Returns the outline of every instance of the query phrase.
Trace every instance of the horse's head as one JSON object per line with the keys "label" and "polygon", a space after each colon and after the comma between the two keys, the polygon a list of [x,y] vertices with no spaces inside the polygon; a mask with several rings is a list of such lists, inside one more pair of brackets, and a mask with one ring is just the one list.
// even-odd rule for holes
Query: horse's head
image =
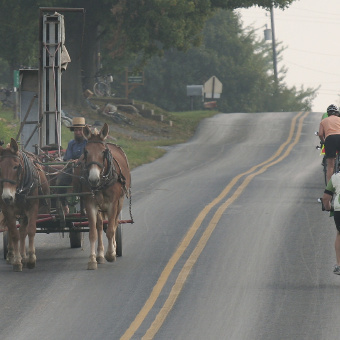
{"label": "horse's head", "polygon": [[7,204],[13,204],[15,199],[16,191],[17,187],[22,175],[23,168],[21,162],[20,154],[17,142],[11,137],[11,141],[6,148],[0,147],[0,187],[2,192],[1,197],[3,201]]}
{"label": "horse's head", "polygon": [[107,155],[108,149],[105,142],[106,137],[107,137],[110,130],[106,122],[100,131],[96,129],[92,132],[87,125],[83,128],[83,134],[88,141],[86,146],[84,150],[84,160],[88,174],[88,181],[91,187],[97,187],[100,182],[101,176],[104,172],[107,165]]}

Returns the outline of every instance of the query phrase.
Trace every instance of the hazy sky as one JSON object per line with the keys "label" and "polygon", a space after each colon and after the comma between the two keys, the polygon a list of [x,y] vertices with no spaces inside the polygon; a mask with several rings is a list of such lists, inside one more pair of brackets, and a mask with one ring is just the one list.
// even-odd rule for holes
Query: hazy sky
{"label": "hazy sky", "polygon": [[[288,69],[285,80],[288,87],[295,86],[299,89],[302,84],[305,89],[309,87],[316,88],[320,85],[318,95],[313,103],[313,111],[324,112],[329,104],[340,104],[340,0],[296,0],[287,10],[274,9],[274,24],[276,41],[281,42],[286,48],[282,55],[282,61],[278,63],[278,71],[283,65]],[[262,38],[266,23],[270,29],[270,13],[258,7],[239,10],[244,27],[251,26],[257,30],[258,35]]]}

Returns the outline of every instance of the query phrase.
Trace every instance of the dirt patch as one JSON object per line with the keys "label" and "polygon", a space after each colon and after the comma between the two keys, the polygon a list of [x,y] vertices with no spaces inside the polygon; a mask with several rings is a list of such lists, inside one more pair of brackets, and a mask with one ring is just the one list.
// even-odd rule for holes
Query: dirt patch
{"label": "dirt patch", "polygon": [[141,116],[138,112],[127,112],[122,110],[118,110],[116,115],[104,113],[104,105],[100,106],[98,104],[99,108],[95,109],[86,107],[81,109],[67,108],[64,110],[69,117],[79,116],[83,116],[86,118],[86,122],[99,130],[105,122],[109,125],[110,131],[110,135],[113,139],[116,135],[128,137],[128,139],[144,141],[148,141],[164,139],[171,139],[176,137],[170,118],[170,114],[163,115],[163,121],[158,121],[154,119]]}

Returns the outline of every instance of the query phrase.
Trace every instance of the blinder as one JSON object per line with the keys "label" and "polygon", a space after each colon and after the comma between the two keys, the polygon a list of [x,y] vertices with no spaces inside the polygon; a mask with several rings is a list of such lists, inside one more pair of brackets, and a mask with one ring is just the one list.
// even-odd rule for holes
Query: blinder
{"label": "blinder", "polygon": [[[103,163],[101,163],[94,161],[87,163],[87,158],[88,152],[85,147],[84,152],[84,159],[86,166],[87,171],[91,165],[97,165],[100,169],[104,170],[104,162],[106,158],[107,160],[109,150],[107,147],[106,143],[98,142],[97,143],[99,143],[104,144],[106,148],[103,152]],[[90,141],[87,143],[96,143],[95,141]]]}
{"label": "blinder", "polygon": [[[87,162],[88,151],[85,146],[83,156],[84,154],[84,161],[85,171],[89,172],[89,169],[91,165],[97,165],[101,170],[100,176],[101,178],[101,183],[95,188],[97,189],[105,186],[109,186],[115,182],[118,178],[118,175],[113,163],[113,158],[111,153],[106,143],[102,141],[88,141],[87,144],[92,143],[97,143],[101,144],[105,146],[105,150],[102,152],[103,156],[103,162],[101,163],[95,161]],[[104,175],[105,167],[105,160],[106,162],[106,172]]]}
{"label": "blinder", "polygon": [[[17,181],[12,180],[4,178],[0,179],[0,183],[9,183],[15,185],[20,181],[20,177],[23,169],[22,165],[19,162],[19,165],[17,167]],[[20,161],[20,157],[19,156],[11,155],[7,155],[5,156],[1,156],[0,159],[3,158],[18,158]],[[0,167],[0,177],[2,174],[1,168]]]}

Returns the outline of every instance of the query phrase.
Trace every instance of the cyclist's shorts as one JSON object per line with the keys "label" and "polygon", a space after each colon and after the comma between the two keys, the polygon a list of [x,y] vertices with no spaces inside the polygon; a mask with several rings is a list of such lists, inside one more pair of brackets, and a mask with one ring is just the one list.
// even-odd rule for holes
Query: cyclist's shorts
{"label": "cyclist's shorts", "polygon": [[334,211],[334,219],[336,227],[336,228],[340,233],[340,211]]}
{"label": "cyclist's shorts", "polygon": [[336,156],[336,151],[339,150],[340,152],[340,134],[336,134],[334,135],[330,135],[326,138],[325,143],[325,152],[326,158],[335,158]]}

